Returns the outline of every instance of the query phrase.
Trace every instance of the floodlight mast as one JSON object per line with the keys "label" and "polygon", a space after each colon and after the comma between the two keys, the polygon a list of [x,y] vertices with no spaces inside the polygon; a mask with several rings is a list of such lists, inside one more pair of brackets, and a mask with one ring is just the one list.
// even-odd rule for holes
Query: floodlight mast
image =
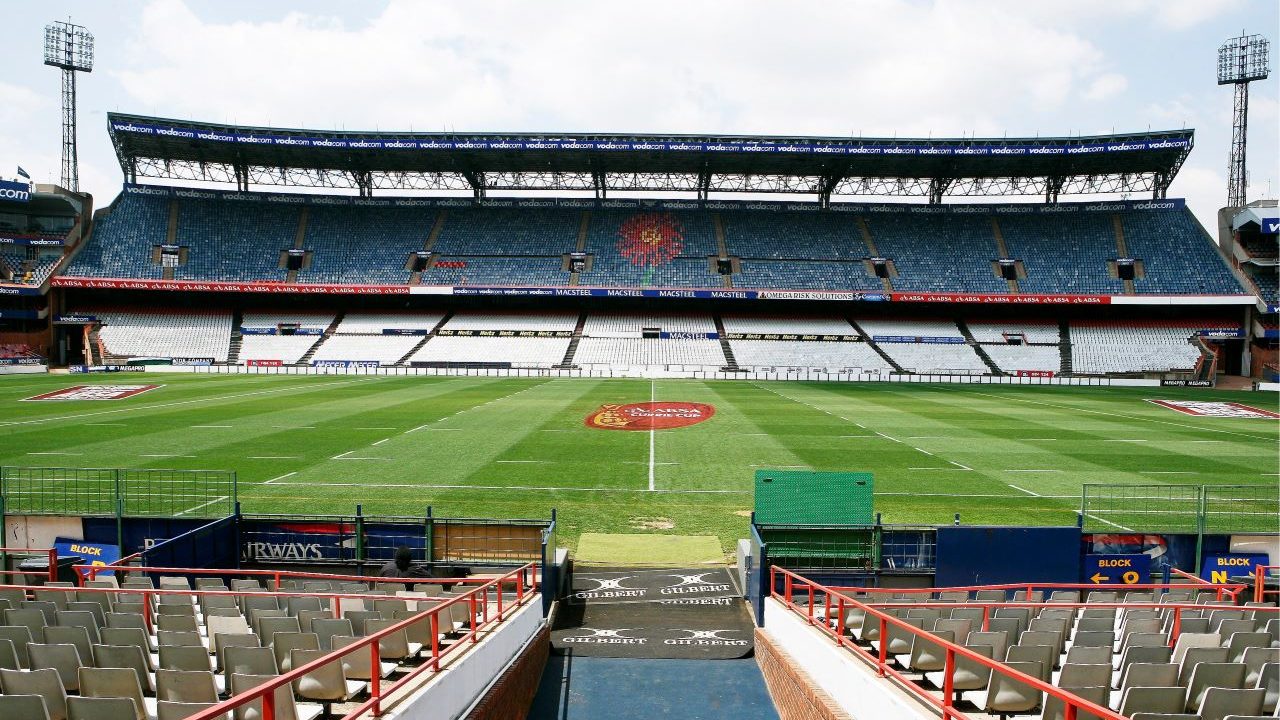
{"label": "floodlight mast", "polygon": [[1245,206],[1247,182],[1246,161],[1248,99],[1248,86],[1251,81],[1265,79],[1269,74],[1269,45],[1267,39],[1258,34],[1242,35],[1225,42],[1218,50],[1217,72],[1219,85],[1229,84],[1234,85],[1233,131],[1229,158],[1228,207],[1239,208]]}
{"label": "floodlight mast", "polygon": [[62,160],[61,183],[63,187],[75,192],[79,192],[76,117],[76,72],[92,72],[94,49],[94,36],[83,27],[68,22],[57,21],[45,27],[44,48],[44,64],[62,69]]}

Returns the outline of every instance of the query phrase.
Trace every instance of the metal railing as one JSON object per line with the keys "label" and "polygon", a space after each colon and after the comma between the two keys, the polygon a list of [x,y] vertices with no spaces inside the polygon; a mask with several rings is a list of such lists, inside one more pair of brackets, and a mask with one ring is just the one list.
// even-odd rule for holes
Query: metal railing
{"label": "metal railing", "polygon": [[[98,572],[113,571],[120,573],[161,574],[231,578],[235,577],[256,578],[270,578],[273,592],[295,592],[282,587],[282,580],[312,580],[415,585],[420,584],[465,585],[486,584],[494,579],[490,577],[466,578],[441,578],[415,577],[397,578],[357,575],[279,570],[185,568],[173,567],[157,567],[122,564],[142,554],[138,552],[111,565],[73,565],[84,582],[95,580]],[[516,572],[530,570],[536,584],[540,583],[538,567],[533,562],[504,574],[504,578]]]}
{"label": "metal railing", "polygon": [[[446,598],[407,598],[395,595],[333,592],[286,592],[175,589],[157,588],[64,587],[42,588],[53,591],[136,596],[144,597],[144,625],[150,633],[152,621],[150,609],[158,596],[173,595],[198,598],[220,596],[237,597],[314,597],[328,600],[335,618],[341,616],[343,599],[366,601],[381,600],[440,600],[436,604],[384,629],[364,636],[355,642],[281,675],[192,716],[193,720],[211,720],[250,703],[262,702],[262,718],[276,718],[275,691],[330,663],[340,662],[343,657],[365,649],[371,654],[372,668],[380,667],[380,641],[417,623],[430,622],[432,637],[429,657],[396,681],[384,684],[378,672],[374,672],[369,687],[369,698],[343,717],[351,719],[369,714],[378,715],[384,698],[427,672],[439,673],[443,661],[465,648],[479,643],[481,633],[495,627],[538,595],[539,583],[535,565],[530,563],[459,594]],[[448,645],[440,645],[441,627],[449,627],[445,619],[455,605],[465,605],[469,620],[465,633]],[[134,571],[205,574],[195,569],[179,568],[129,568]],[[28,586],[0,585],[0,589],[28,591]],[[104,570],[102,566],[75,566],[77,570]],[[246,575],[273,574],[269,571],[237,571]],[[356,577],[363,582],[392,580],[385,578]],[[420,583],[424,579],[403,579]],[[86,572],[91,580],[94,573]],[[442,582],[459,582],[451,579]]]}
{"label": "metal railing", "polygon": [[1266,583],[1269,578],[1276,579],[1270,571],[1280,570],[1280,565],[1257,565],[1254,571],[1254,594],[1253,601],[1259,603],[1266,602],[1266,596],[1269,595],[1280,597],[1280,589],[1270,590],[1266,588]]}
{"label": "metal railing", "polygon": [[[939,603],[897,602],[868,604],[849,595],[843,589],[822,585],[782,568],[772,567],[771,572],[771,596],[785,607],[828,636],[839,646],[848,650],[875,669],[879,677],[891,677],[901,687],[940,711],[943,719],[969,720],[969,715],[955,708],[956,695],[953,682],[958,659],[977,664],[1061,701],[1064,707],[1063,720],[1076,720],[1080,713],[1089,713],[1103,720],[1127,720],[1123,715],[973,651],[962,645],[945,640],[885,611],[900,608],[939,607]],[[941,697],[936,696],[917,684],[904,673],[890,666],[887,640],[890,626],[940,647],[945,654]],[[1174,611],[1172,643],[1176,643],[1182,609],[1204,610],[1202,605],[1171,603],[1095,603],[963,602],[945,602],[946,607],[982,607],[984,630],[994,608],[1011,607],[1165,609]],[[863,622],[878,621],[881,641],[875,655],[845,635],[846,612],[854,608],[865,613]],[[920,589],[927,592],[1004,589],[1023,590],[1027,585],[1004,585]],[[1132,589],[1137,586],[1085,586],[1104,589]],[[817,607],[823,608],[821,618],[816,615]],[[877,589],[857,588],[858,593]],[[797,602],[798,596],[804,596],[804,605]],[[887,589],[883,592],[904,592]]]}
{"label": "metal railing", "polygon": [[[1165,583],[1122,584],[1059,583],[1038,582],[1034,583],[1014,583],[936,588],[881,588],[846,586],[835,586],[836,590],[861,594],[929,594],[947,592],[969,592],[985,590],[1001,590],[1014,593],[1013,601],[1026,603],[1035,591],[1054,590],[1080,591],[1097,590],[1123,591],[1148,590],[1165,592],[1188,589],[1189,584]],[[1237,583],[1213,584],[1175,569],[1175,573],[1186,575],[1201,585],[1200,590],[1214,591],[1216,600],[1235,599],[1247,586]],[[1022,592],[1024,600],[1017,601],[1017,592]]]}

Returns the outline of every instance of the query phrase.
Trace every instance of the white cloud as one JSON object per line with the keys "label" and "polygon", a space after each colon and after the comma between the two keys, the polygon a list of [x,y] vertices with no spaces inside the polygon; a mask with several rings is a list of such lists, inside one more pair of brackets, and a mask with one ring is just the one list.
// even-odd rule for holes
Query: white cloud
{"label": "white cloud", "polygon": [[1091,101],[1100,101],[1109,99],[1123,93],[1128,87],[1128,79],[1123,75],[1112,73],[1108,73],[1099,76],[1092,81],[1083,93],[1084,98]]}

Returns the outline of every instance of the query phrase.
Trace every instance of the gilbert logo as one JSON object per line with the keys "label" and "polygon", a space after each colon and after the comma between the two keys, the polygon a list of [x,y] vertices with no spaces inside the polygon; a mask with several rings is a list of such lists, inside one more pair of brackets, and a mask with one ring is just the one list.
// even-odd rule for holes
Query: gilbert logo
{"label": "gilbert logo", "polygon": [[619,634],[631,630],[627,628],[606,629],[580,628],[583,632],[592,633],[588,635],[567,636],[562,638],[561,642],[575,644],[626,645],[643,645],[647,643],[648,638],[639,638],[629,637]]}
{"label": "gilbert logo", "polygon": [[728,629],[716,630],[673,629],[678,632],[687,633],[689,637],[663,640],[665,645],[691,646],[721,646],[744,647],[751,645],[748,640],[719,637],[721,633],[731,633],[737,631]]}
{"label": "gilbert logo", "polygon": [[587,417],[584,422],[588,427],[610,430],[649,430],[679,428],[699,423],[711,418],[715,413],[715,406],[699,403],[675,402],[660,401],[621,405],[607,404],[602,406]]}

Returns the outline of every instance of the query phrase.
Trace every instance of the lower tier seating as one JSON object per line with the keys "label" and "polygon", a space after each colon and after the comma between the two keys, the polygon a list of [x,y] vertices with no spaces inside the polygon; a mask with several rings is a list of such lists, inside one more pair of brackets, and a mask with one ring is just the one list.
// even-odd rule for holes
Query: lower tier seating
{"label": "lower tier seating", "polygon": [[593,366],[628,367],[657,366],[677,366],[689,368],[710,368],[719,369],[727,364],[719,341],[694,339],[656,339],[597,337],[583,337],[575,354],[574,363],[582,367]]}
{"label": "lower tier seating", "polygon": [[410,364],[419,363],[442,364],[446,363],[499,364],[508,364],[512,367],[543,368],[554,366],[562,362],[571,340],[566,338],[440,336],[432,338],[408,360]]}
{"label": "lower tier seating", "polygon": [[102,324],[99,335],[108,354],[119,357],[209,358],[218,363],[227,361],[232,328],[232,314],[228,311],[187,312],[173,313],[93,311]]}
{"label": "lower tier seating", "polygon": [[866,372],[889,373],[894,369],[865,342],[835,342],[815,341],[801,342],[766,340],[730,340],[729,344],[738,366],[744,369],[785,368],[799,368],[832,371],[860,370]]}

